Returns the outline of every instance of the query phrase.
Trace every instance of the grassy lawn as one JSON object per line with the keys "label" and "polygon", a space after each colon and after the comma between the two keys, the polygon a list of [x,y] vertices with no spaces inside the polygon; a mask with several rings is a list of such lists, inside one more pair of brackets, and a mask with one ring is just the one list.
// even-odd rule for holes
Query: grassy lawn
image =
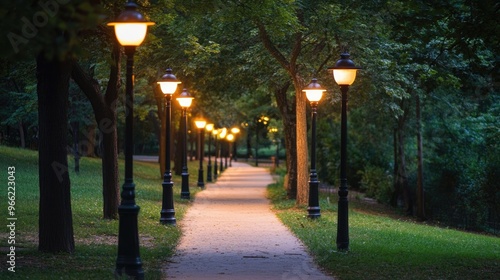
{"label": "grassy lawn", "polygon": [[[73,171],[73,159],[69,157],[74,234],[76,250],[74,254],[47,254],[38,252],[38,210],[39,200],[38,177],[38,152],[0,146],[0,180],[2,187],[0,194],[0,219],[3,229],[0,233],[1,260],[0,279],[114,279],[113,275],[117,253],[118,220],[102,220],[102,190],[101,159],[82,158],[79,175]],[[162,180],[157,163],[134,162],[134,179],[136,186],[136,202],[141,207],[139,215],[140,252],[146,279],[161,279],[161,265],[171,256],[180,236],[180,231],[178,227],[160,225],[159,221],[161,206]],[[16,273],[7,271],[7,238],[7,166],[15,166],[16,202]],[[192,201],[180,200],[180,176],[174,176],[174,189],[176,217],[179,222]],[[198,189],[196,185],[198,166],[198,161],[189,162],[190,178],[190,190],[193,198]],[[120,160],[120,181],[123,181],[123,162]]]}
{"label": "grassy lawn", "polygon": [[336,209],[337,196],[322,194],[320,205],[322,210],[322,218],[311,221],[306,216],[307,212],[305,208],[295,207],[295,201],[287,200],[281,183],[269,186],[269,196],[279,217],[307,246],[319,265],[340,279],[500,279],[500,238],[439,227],[416,222],[382,207],[354,201],[350,202],[349,223],[350,251],[346,253],[336,251],[337,214]]}

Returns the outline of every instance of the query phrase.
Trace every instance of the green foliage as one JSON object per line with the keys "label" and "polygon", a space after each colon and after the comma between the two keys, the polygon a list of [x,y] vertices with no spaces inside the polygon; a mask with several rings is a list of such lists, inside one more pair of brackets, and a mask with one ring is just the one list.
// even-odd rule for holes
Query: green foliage
{"label": "green foliage", "polygon": [[9,57],[20,57],[28,53],[34,55],[41,52],[45,53],[48,58],[53,58],[62,59],[71,58],[82,51],[80,31],[95,28],[97,24],[101,22],[103,18],[103,10],[101,5],[97,5],[95,1],[91,2],[82,0],[70,1],[40,1],[24,0],[22,1],[13,1],[3,4],[0,10],[0,15],[4,18],[0,30],[2,30],[1,37],[5,39],[0,41],[0,49],[2,49],[2,56]]}
{"label": "green foliage", "polygon": [[379,202],[389,204],[391,198],[392,192],[393,176],[386,170],[382,168],[374,166],[368,166],[362,171],[358,171],[361,175],[360,187],[362,191],[364,191],[368,197],[375,198]]}

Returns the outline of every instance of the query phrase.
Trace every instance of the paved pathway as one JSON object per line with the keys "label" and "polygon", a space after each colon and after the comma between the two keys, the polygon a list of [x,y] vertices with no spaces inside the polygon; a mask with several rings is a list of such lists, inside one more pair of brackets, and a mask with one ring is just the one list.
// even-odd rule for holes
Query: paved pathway
{"label": "paved pathway", "polygon": [[195,201],[180,224],[183,230],[183,234],[175,256],[164,266],[164,273],[165,279],[178,279],[187,280],[196,279],[213,280],[217,279],[246,280],[254,279],[259,280],[275,279],[292,280],[313,280],[334,279],[319,271],[313,263],[301,242],[281,223],[270,209],[270,205],[265,196],[266,186],[272,182],[272,178],[265,169],[252,167],[244,163],[234,162],[233,167],[227,168],[215,184],[208,184],[205,190],[197,194]]}

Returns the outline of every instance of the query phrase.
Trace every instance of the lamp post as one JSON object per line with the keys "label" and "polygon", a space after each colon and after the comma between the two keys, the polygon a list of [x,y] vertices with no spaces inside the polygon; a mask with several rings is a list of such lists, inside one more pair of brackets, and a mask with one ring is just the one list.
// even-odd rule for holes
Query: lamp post
{"label": "lamp post", "polygon": [[275,159],[273,163],[273,168],[279,167],[279,140],[277,135],[278,131],[278,128],[274,127],[272,127],[267,130],[271,133],[273,139],[272,142],[275,143],[276,143],[276,152]]}
{"label": "lamp post", "polygon": [[336,241],[338,250],[346,251],[349,250],[348,208],[348,203],[347,170],[347,108],[348,98],[347,94],[349,86],[353,83],[356,77],[356,73],[359,68],[350,60],[350,56],[347,52],[341,53],[341,59],[337,61],[334,67],[328,68],[333,70],[333,75],[336,82],[340,87],[342,96],[341,115],[341,155],[340,178],[338,209],[337,239]]}
{"label": "lamp post", "polygon": [[[232,144],[234,140],[235,136],[232,134],[228,134],[226,137],[227,142],[228,140],[229,148],[228,150],[229,154],[229,167],[232,167]],[[227,166],[227,159],[226,161],[226,168]]]}
{"label": "lamp post", "polygon": [[319,183],[317,174],[316,169],[316,132],[317,110],[318,103],[320,100],[325,89],[324,90],[318,82],[317,84],[317,79],[313,78],[311,83],[305,88],[303,90],[306,94],[307,98],[310,102],[312,110],[312,126],[311,131],[312,135],[311,140],[311,164],[309,185],[308,212],[308,218],[315,219],[320,217],[321,215],[319,203]]}
{"label": "lamp post", "polygon": [[204,129],[206,125],[206,121],[200,117],[196,121],[195,119],[195,124],[198,129],[198,150],[199,166],[198,179],[197,186],[201,187],[202,188],[204,187],[203,172],[203,166],[204,148],[202,142],[202,134]]}
{"label": "lamp post", "polygon": [[121,203],[118,208],[119,220],[118,245],[118,254],[116,262],[115,275],[121,276],[124,271],[127,276],[137,279],[144,279],[144,272],[142,268],[142,262],[140,257],[139,248],[138,223],[137,219],[140,208],[135,201],[135,185],[133,181],[133,71],[133,65],[135,49],[142,43],[147,32],[147,27],[155,23],[149,22],[137,10],[137,5],[132,1],[128,1],[123,12],[118,17],[115,22],[108,23],[108,26],[113,26],[117,40],[124,47],[127,58],[126,67],[126,100],[125,104],[126,108],[125,135],[125,178],[121,194]]}
{"label": "lamp post", "polygon": [[191,105],[193,98],[186,89],[183,89],[182,93],[176,98],[180,105],[182,109],[182,134],[183,138],[182,145],[182,167],[181,176],[182,180],[181,185],[181,198],[186,199],[190,199],[189,182],[189,177],[187,165],[187,110]]}
{"label": "lamp post", "polygon": [[236,162],[237,160],[237,151],[236,138],[237,134],[239,134],[241,130],[237,127],[233,127],[232,129],[231,127],[231,132],[234,136],[235,139],[233,141],[233,146],[232,150],[233,152],[232,159],[233,157]]}
{"label": "lamp post", "polygon": [[223,146],[223,141],[222,140],[226,137],[227,133],[227,128],[222,128],[219,133],[219,152],[220,164],[219,169],[220,167],[220,172],[221,174],[224,170],[223,163],[222,155],[223,157],[223,150],[222,152]]}
{"label": "lamp post", "polygon": [[165,172],[163,177],[162,190],[162,208],[160,214],[160,223],[165,224],[175,225],[176,223],[173,195],[173,186],[171,166],[171,157],[170,153],[171,149],[171,104],[172,96],[181,82],[172,74],[172,69],[168,68],[165,73],[157,83],[158,83],[165,97],[165,116],[166,114],[165,130],[166,134],[165,139],[166,144],[165,147]]}
{"label": "lamp post", "polygon": [[213,174],[214,176],[214,180],[217,180],[218,174],[217,158],[218,154],[217,145],[217,140],[219,132],[219,129],[214,129],[212,132],[212,133],[214,136],[214,170]]}
{"label": "lamp post", "polygon": [[214,129],[214,124],[210,123],[205,126],[205,128],[208,132],[209,141],[208,146],[208,155],[207,174],[207,182],[212,182],[212,174],[211,155],[211,138],[212,132]]}

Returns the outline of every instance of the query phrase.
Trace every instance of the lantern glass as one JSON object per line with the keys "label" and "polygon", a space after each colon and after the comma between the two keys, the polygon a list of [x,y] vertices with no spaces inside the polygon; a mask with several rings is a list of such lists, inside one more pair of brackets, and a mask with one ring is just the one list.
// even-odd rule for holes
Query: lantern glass
{"label": "lantern glass", "polygon": [[202,129],[205,128],[206,124],[206,121],[201,119],[197,120],[194,121],[196,126],[198,129]]}
{"label": "lantern glass", "polygon": [[335,80],[338,85],[350,85],[355,81],[357,69],[334,69],[333,71],[333,75]]}
{"label": "lantern glass", "polygon": [[312,102],[319,102],[322,97],[323,93],[324,90],[303,90],[306,92],[306,96],[309,101]]}
{"label": "lantern glass", "polygon": [[161,90],[165,95],[170,94],[170,95],[174,94],[177,88],[178,84],[182,83],[180,82],[158,82],[159,85],[160,83]]}
{"label": "lantern glass", "polygon": [[119,42],[122,46],[139,46],[143,42],[147,32],[147,28],[148,24],[147,22],[115,22],[108,25],[114,25],[116,37]]}

